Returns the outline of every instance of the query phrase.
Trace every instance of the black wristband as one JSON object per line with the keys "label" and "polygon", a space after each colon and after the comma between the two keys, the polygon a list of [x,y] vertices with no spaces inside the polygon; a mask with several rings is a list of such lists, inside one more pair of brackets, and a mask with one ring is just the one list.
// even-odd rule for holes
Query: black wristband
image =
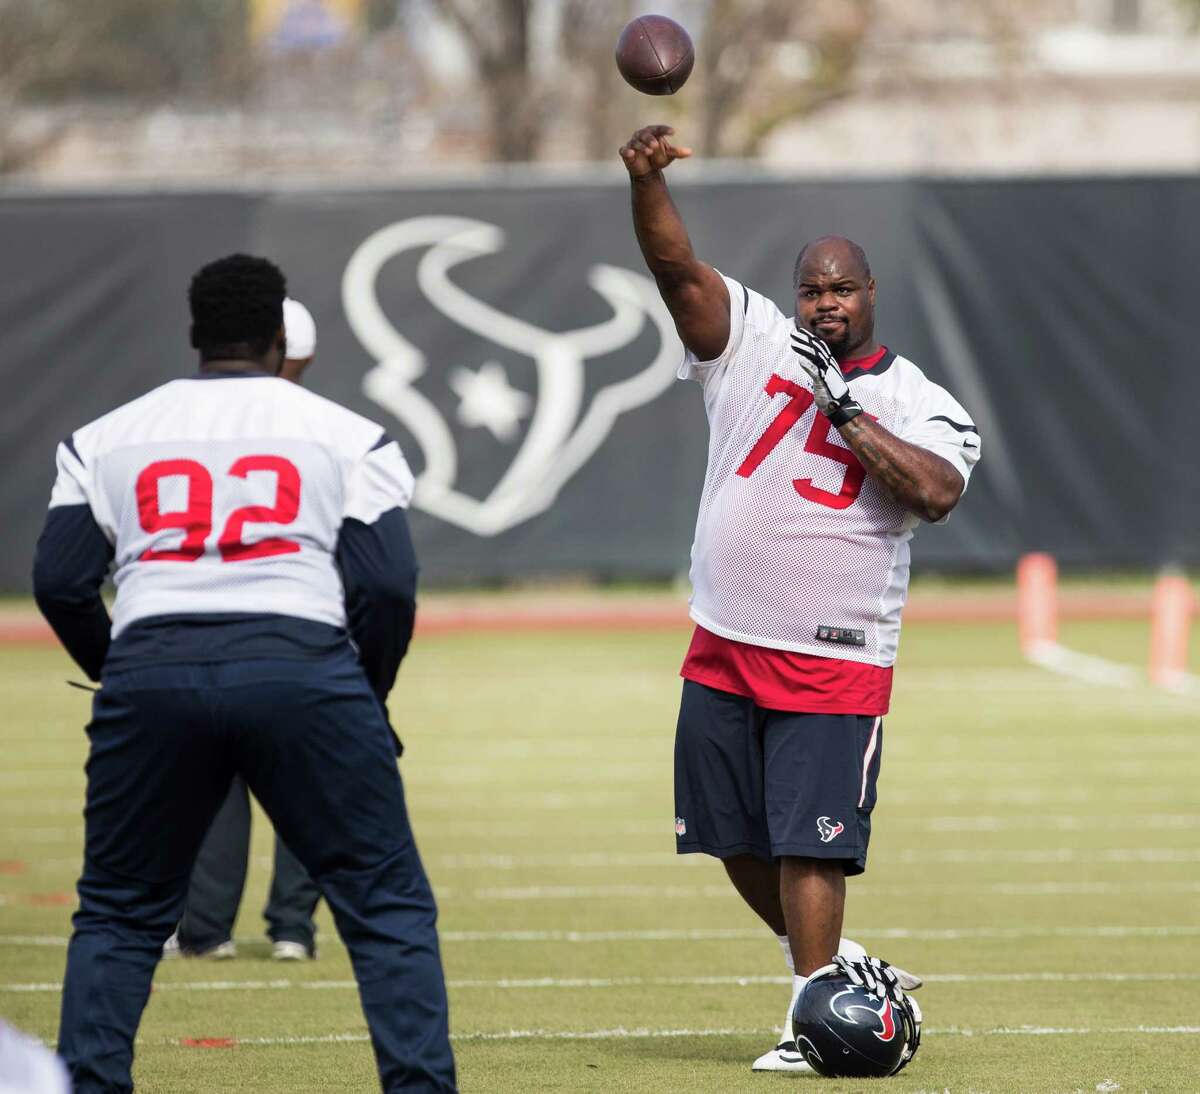
{"label": "black wristband", "polygon": [[863,408],[851,395],[845,395],[843,399],[831,405],[826,412],[826,416],[835,428],[840,428],[854,418],[864,413]]}

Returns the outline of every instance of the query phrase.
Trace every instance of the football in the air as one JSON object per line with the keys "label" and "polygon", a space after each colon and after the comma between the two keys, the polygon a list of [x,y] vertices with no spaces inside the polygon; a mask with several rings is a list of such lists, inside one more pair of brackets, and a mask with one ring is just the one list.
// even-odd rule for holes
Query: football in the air
{"label": "football in the air", "polygon": [[617,41],[615,56],[618,69],[625,80],[638,91],[652,95],[674,94],[684,85],[692,70],[695,59],[693,44],[687,32],[680,24],[665,16],[651,14],[635,18],[624,27]]}

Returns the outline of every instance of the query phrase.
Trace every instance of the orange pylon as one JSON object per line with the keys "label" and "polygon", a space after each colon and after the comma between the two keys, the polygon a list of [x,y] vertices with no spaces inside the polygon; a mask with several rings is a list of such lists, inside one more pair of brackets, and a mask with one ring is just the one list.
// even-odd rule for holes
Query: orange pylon
{"label": "orange pylon", "polygon": [[1187,677],[1188,653],[1192,615],[1194,608],[1194,593],[1187,577],[1177,571],[1165,571],[1157,578],[1152,599],[1152,621],[1149,672],[1150,681],[1157,686],[1169,688],[1177,686]]}
{"label": "orange pylon", "polygon": [[1017,602],[1019,635],[1022,652],[1028,656],[1057,642],[1057,566],[1054,557],[1048,553],[1036,552],[1022,556],[1017,566]]}

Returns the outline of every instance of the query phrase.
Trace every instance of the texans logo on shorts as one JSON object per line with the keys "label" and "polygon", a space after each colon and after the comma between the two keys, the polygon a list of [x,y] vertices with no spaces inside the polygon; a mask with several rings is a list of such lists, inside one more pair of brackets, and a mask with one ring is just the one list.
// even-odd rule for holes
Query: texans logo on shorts
{"label": "texans logo on shorts", "polygon": [[840,822],[832,822],[828,816],[822,816],[817,819],[817,825],[822,843],[828,843],[841,834],[844,830],[844,825]]}

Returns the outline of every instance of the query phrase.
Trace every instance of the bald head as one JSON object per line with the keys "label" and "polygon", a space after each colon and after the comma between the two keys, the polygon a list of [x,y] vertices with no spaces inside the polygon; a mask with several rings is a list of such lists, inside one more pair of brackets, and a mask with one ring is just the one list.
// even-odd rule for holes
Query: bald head
{"label": "bald head", "polygon": [[825,236],[808,243],[798,255],[794,273],[794,284],[796,295],[796,325],[813,332],[823,339],[839,362],[868,354],[877,348],[874,338],[874,316],[875,288],[866,254],[858,244],[841,236]]}
{"label": "bald head", "polygon": [[864,282],[871,280],[871,271],[865,251],[854,241],[838,236],[823,236],[809,242],[800,251],[794,267],[794,287],[800,284],[802,273],[808,272],[829,274],[835,270],[853,274]]}

